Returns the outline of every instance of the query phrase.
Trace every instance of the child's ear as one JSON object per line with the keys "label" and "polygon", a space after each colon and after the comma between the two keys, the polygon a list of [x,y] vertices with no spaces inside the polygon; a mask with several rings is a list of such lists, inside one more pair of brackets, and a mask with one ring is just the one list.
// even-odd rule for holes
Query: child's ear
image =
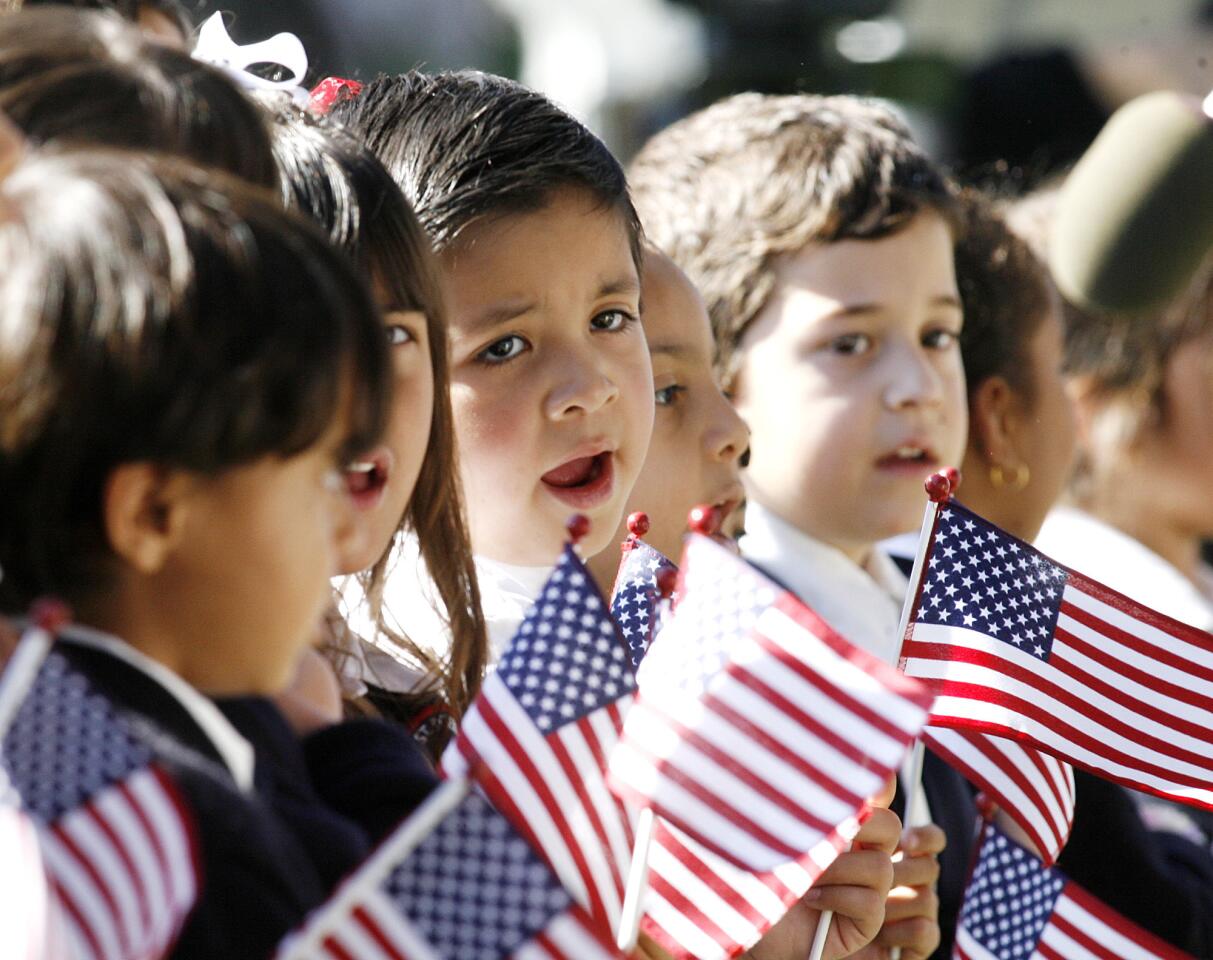
{"label": "child's ear", "polygon": [[160,571],[178,543],[184,527],[189,507],[189,493],[197,482],[193,476],[183,471],[143,462],[122,464],[109,475],[103,494],[103,516],[105,531],[111,548],[123,561],[140,573],[152,576]]}
{"label": "child's ear", "polygon": [[1015,394],[1007,380],[997,374],[985,379],[970,395],[970,427],[971,445],[988,465],[1000,465],[1019,461],[1015,443],[1015,415],[1017,411]]}

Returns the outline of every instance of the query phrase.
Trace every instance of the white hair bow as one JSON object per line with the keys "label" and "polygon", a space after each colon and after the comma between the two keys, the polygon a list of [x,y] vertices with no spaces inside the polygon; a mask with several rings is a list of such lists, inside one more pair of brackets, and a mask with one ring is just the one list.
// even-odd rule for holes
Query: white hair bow
{"label": "white hair bow", "polygon": [[[225,71],[243,88],[249,90],[278,90],[289,93],[298,105],[306,105],[308,93],[302,85],[308,68],[308,59],[302,43],[295,34],[283,32],[261,42],[241,46],[233,41],[228,33],[221,13],[216,12],[201,25],[192,55],[195,59],[208,63]],[[281,67],[290,75],[287,79],[269,80],[248,71],[247,67],[259,63],[271,63]]]}

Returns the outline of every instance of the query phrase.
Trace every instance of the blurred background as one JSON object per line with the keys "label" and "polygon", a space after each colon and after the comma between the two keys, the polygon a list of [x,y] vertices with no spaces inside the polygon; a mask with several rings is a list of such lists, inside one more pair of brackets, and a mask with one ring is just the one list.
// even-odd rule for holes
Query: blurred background
{"label": "blurred background", "polygon": [[848,92],[883,97],[898,106],[932,153],[968,180],[1009,177],[1025,189],[1072,163],[1117,105],[1146,90],[1176,87],[1204,96],[1213,86],[1213,0],[851,0],[187,0],[197,20],[222,8],[235,41],[248,44],[283,30],[299,34],[308,51],[314,80],[330,74],[361,79],[418,66],[429,68],[475,67],[514,77],[545,92],[584,120],[626,161],[650,133],[690,111],[732,92]]}

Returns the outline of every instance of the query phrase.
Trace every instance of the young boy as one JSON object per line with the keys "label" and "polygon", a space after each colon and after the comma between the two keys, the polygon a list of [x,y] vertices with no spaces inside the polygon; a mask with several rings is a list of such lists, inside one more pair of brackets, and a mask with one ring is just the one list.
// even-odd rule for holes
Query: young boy
{"label": "young boy", "polygon": [[[132,737],[132,747],[167,777],[193,831],[193,851],[158,850],[163,866],[179,878],[196,863],[198,894],[171,955],[178,957],[262,956],[327,893],[314,865],[267,803],[250,748],[204,695],[270,694],[285,686],[331,598],[329,581],[351,528],[352,510],[341,469],[379,437],[389,401],[389,357],[382,322],[351,267],[315,232],[282,211],[277,200],[233,179],[175,161],[95,152],[28,159],[0,187],[0,404],[0,617],[21,617],[39,596],[62,597],[74,612],[52,655],[104,697]],[[5,746],[28,724],[47,725],[56,735],[25,738],[26,750],[7,754],[17,788],[48,825],[89,776],[103,777],[115,760],[87,734],[69,740],[59,731],[78,724],[79,704],[31,697],[24,701]],[[51,865],[64,883],[71,941],[94,945],[89,955],[151,955],[132,904],[114,898],[115,925],[101,908],[108,876],[130,869],[139,893],[146,862],[115,857],[105,838],[124,849],[112,832],[92,831],[83,861],[101,863],[100,896],[90,896],[81,871],[61,871],[62,847]],[[112,938],[145,948],[113,953]],[[50,767],[37,762],[41,750],[56,754]],[[134,827],[116,815],[118,834]]]}
{"label": "young boy", "polygon": [[[922,514],[924,477],[961,459],[966,436],[966,397],[957,340],[962,320],[953,267],[952,192],[889,110],[854,98],[746,94],[722,101],[658,133],[638,154],[632,172],[633,190],[650,238],[682,267],[704,296],[713,323],[724,381],[751,433],[751,458],[745,476],[748,504],[742,554],[787,584],[847,638],[892,661],[899,647],[896,631],[905,582],[875,544],[915,526]],[[904,947],[904,960],[927,956],[936,946],[933,854],[943,845],[936,827],[907,833],[906,855],[897,865],[897,885],[878,944]],[[929,809],[948,829],[955,859],[944,863],[943,957],[950,956],[950,935],[962,890],[973,812],[962,782],[931,760],[926,778]]]}
{"label": "young boy", "polygon": [[[747,428],[719,388],[713,366],[716,353],[710,324],[702,298],[683,272],[665,255],[650,247],[644,250],[642,319],[652,361],[656,412],[653,433],[642,471],[630,495],[625,513],[645,511],[651,523],[645,541],[677,564],[679,559],[689,511],[701,503],[718,507],[723,521],[736,510],[744,496],[740,478],[740,465],[749,443]],[[589,566],[601,588],[610,594],[620,562],[619,544],[627,535],[626,523],[621,523],[608,547],[589,561]]]}

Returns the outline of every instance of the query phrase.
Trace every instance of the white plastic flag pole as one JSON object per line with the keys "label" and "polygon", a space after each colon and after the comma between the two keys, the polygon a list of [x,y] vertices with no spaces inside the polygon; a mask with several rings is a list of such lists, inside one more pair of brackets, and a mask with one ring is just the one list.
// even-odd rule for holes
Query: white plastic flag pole
{"label": "white plastic flag pole", "polygon": [[635,949],[638,937],[640,919],[643,912],[643,895],[648,879],[648,858],[655,822],[653,810],[646,806],[639,814],[635,836],[635,841],[615,945],[622,951],[628,953]]}
{"label": "white plastic flag pole", "polygon": [[45,600],[37,602],[31,612],[30,619],[12,655],[0,673],[0,737],[8,730],[35,679],[53,643],[55,634],[70,617],[67,607],[57,601]]}
{"label": "white plastic flag pole", "polygon": [[[953,468],[930,476],[924,484],[928,497],[909,581],[909,587],[904,597],[897,635],[898,649],[904,644],[905,636],[925,563],[925,557],[935,526],[940,507],[954,494],[960,483],[960,473]],[[904,811],[904,825],[909,828],[920,816],[919,808],[923,797],[922,774],[926,748],[919,737],[914,744],[905,779],[906,803]],[[901,960],[901,947],[893,947],[890,952],[890,960]]]}
{"label": "white plastic flag pole", "polygon": [[828,937],[834,914],[834,910],[825,910],[821,914],[811,947],[810,960],[821,960]]}

